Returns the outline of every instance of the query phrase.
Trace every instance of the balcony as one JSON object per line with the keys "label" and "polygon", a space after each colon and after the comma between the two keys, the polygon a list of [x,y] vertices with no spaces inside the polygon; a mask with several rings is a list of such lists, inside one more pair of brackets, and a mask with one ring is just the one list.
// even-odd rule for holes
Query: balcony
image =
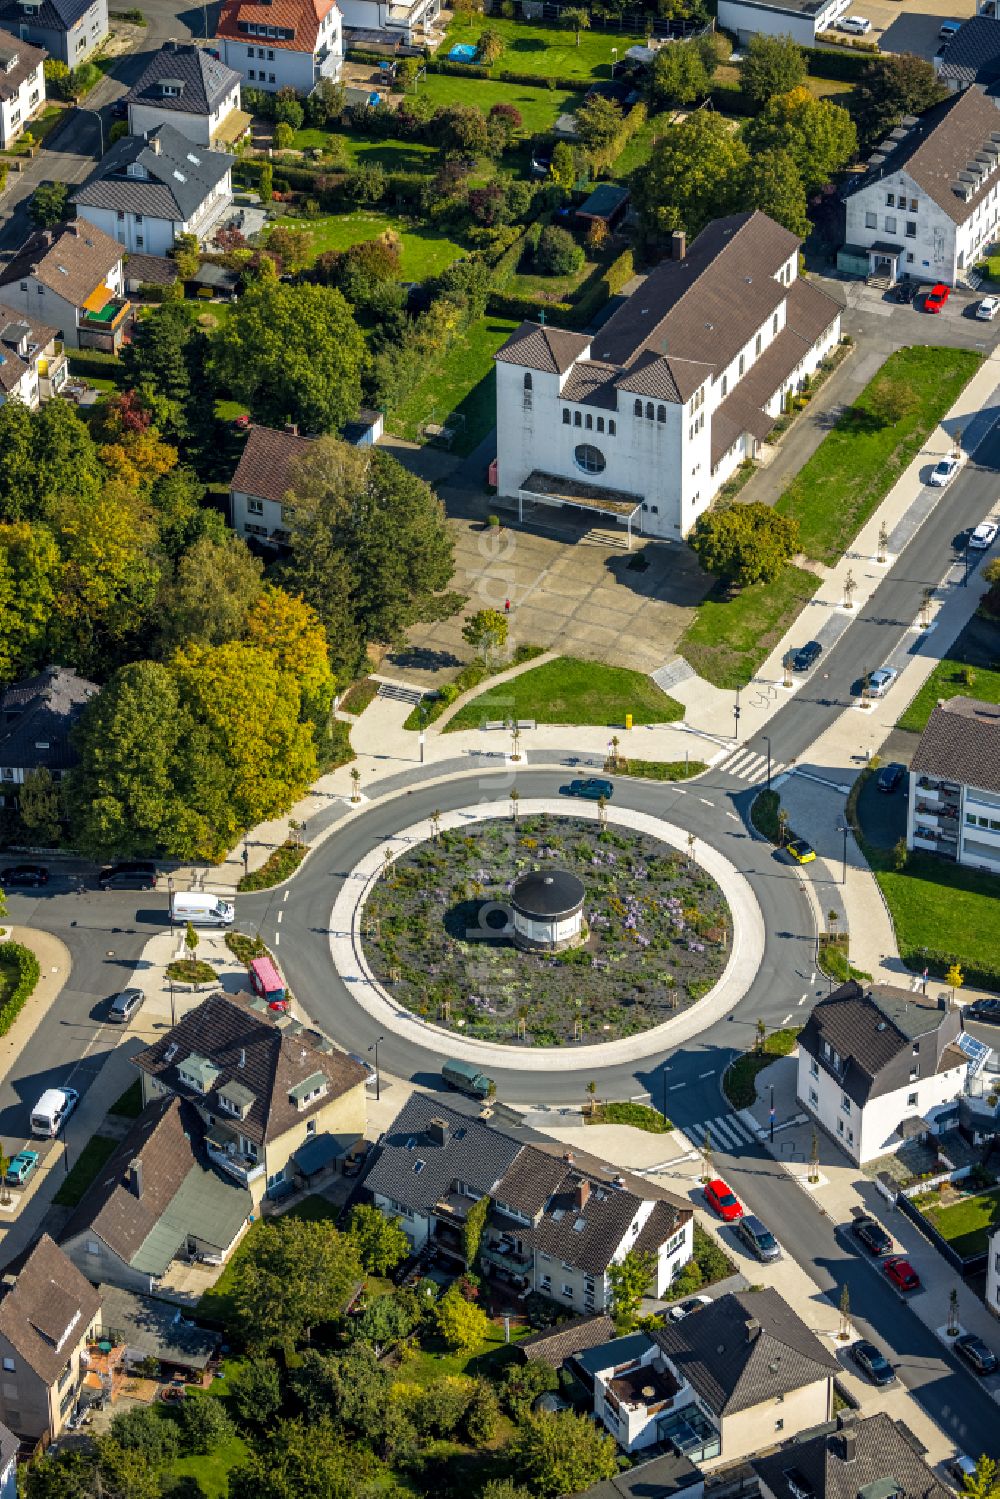
{"label": "balcony", "polygon": [[533,1261],[531,1256],[519,1253],[509,1241],[500,1240],[483,1246],[481,1250],[481,1258],[485,1263],[520,1279],[525,1279],[531,1276]]}
{"label": "balcony", "polygon": [[206,1149],[211,1160],[229,1175],[245,1186],[262,1176],[265,1170],[264,1164],[241,1151],[237,1135],[222,1124],[217,1124],[206,1134]]}
{"label": "balcony", "polygon": [[57,343],[53,355],[40,357],[37,365],[39,377],[39,393],[42,401],[51,399],[61,391],[69,378],[68,363],[61,344]]}
{"label": "balcony", "polygon": [[127,298],[112,296],[100,309],[85,308],[80,320],[80,326],[94,327],[102,331],[111,331],[118,327],[131,309],[131,303]]}
{"label": "balcony", "polygon": [[94,293],[77,315],[80,348],[96,348],[106,352],[115,352],[120,347],[127,323],[132,315],[132,305],[128,299],[108,294],[108,300],[101,305],[100,295]]}

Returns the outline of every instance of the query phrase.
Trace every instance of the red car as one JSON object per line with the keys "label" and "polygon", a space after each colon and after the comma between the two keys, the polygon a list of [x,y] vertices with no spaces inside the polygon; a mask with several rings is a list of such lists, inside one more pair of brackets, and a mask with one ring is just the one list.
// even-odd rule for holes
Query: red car
{"label": "red car", "polygon": [[744,1210],[739,1200],[723,1180],[715,1179],[705,1185],[704,1194],[708,1203],[724,1221],[731,1222],[742,1218]]}
{"label": "red car", "polygon": [[883,1269],[894,1286],[898,1289],[905,1292],[915,1291],[921,1287],[919,1277],[910,1263],[904,1256],[890,1256],[883,1260]]}
{"label": "red car", "polygon": [[950,294],[950,286],[938,283],[925,295],[924,310],[929,313],[940,313]]}

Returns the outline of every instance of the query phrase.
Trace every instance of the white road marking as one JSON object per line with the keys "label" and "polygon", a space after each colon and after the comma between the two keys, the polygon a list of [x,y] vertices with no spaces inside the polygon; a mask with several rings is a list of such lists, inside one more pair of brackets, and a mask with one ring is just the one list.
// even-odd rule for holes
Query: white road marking
{"label": "white road marking", "polygon": [[803,994],[799,1001],[797,1002],[799,1007],[800,1006],[805,1003],[808,997],[808,994]]}
{"label": "white road marking", "polygon": [[274,940],[276,946],[280,944],[280,932],[276,931]]}
{"label": "white road marking", "polygon": [[283,911],[279,911],[277,915],[277,921],[280,925],[283,915]]}
{"label": "white road marking", "polygon": [[707,799],[699,797],[699,800],[705,805],[710,807],[715,806],[713,802]]}
{"label": "white road marking", "polygon": [[671,1086],[668,1091],[677,1091],[683,1088],[687,1085],[684,1082]]}
{"label": "white road marking", "polygon": [[290,893],[289,889],[286,889],[283,895],[283,902],[286,902],[288,898]]}
{"label": "white road marking", "polygon": [[737,814],[732,813],[731,811],[727,811],[726,816],[732,820],[738,821],[739,823],[740,819]]}
{"label": "white road marking", "polygon": [[715,1076],[715,1070],[711,1069],[698,1075],[700,1079],[702,1079]]}
{"label": "white road marking", "polygon": [[809,983],[814,983],[816,978],[816,972],[817,971],[813,970],[810,976]]}
{"label": "white road marking", "polygon": [[645,1093],[630,1096],[630,1101],[640,1101],[651,1097],[651,1093],[645,1092]]}
{"label": "white road marking", "polygon": [[787,1025],[789,1021],[793,1018],[793,1014],[790,1012],[784,1019],[782,1022],[782,1026]]}

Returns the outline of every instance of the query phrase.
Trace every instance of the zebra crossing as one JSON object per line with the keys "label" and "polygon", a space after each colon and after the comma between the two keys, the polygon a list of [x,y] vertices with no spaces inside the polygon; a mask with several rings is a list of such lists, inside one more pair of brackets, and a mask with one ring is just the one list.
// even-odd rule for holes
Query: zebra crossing
{"label": "zebra crossing", "polygon": [[[766,780],[767,772],[767,756],[746,747],[740,747],[728,754],[725,758],[713,765],[713,770],[724,772],[738,779],[752,783],[762,782]],[[785,771],[785,763],[771,759],[771,774],[772,782]]]}
{"label": "zebra crossing", "polygon": [[710,1137],[711,1147],[720,1148],[733,1153],[742,1153],[747,1146],[758,1144],[758,1139],[749,1126],[737,1114],[727,1113],[693,1124],[684,1124],[680,1128],[695,1150],[704,1149],[707,1131]]}

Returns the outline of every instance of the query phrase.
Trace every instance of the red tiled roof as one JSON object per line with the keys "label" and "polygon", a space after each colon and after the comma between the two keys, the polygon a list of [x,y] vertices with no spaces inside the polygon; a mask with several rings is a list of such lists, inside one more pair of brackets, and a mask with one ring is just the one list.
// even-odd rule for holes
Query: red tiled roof
{"label": "red tiled roof", "polygon": [[303,52],[315,50],[321,24],[329,12],[335,8],[336,0],[276,0],[272,3],[254,3],[250,0],[226,0],[222,7],[215,36],[241,41],[248,40],[248,32],[240,30],[239,22],[271,27],[275,30],[290,30],[295,33],[291,39],[266,36],[266,46]]}

